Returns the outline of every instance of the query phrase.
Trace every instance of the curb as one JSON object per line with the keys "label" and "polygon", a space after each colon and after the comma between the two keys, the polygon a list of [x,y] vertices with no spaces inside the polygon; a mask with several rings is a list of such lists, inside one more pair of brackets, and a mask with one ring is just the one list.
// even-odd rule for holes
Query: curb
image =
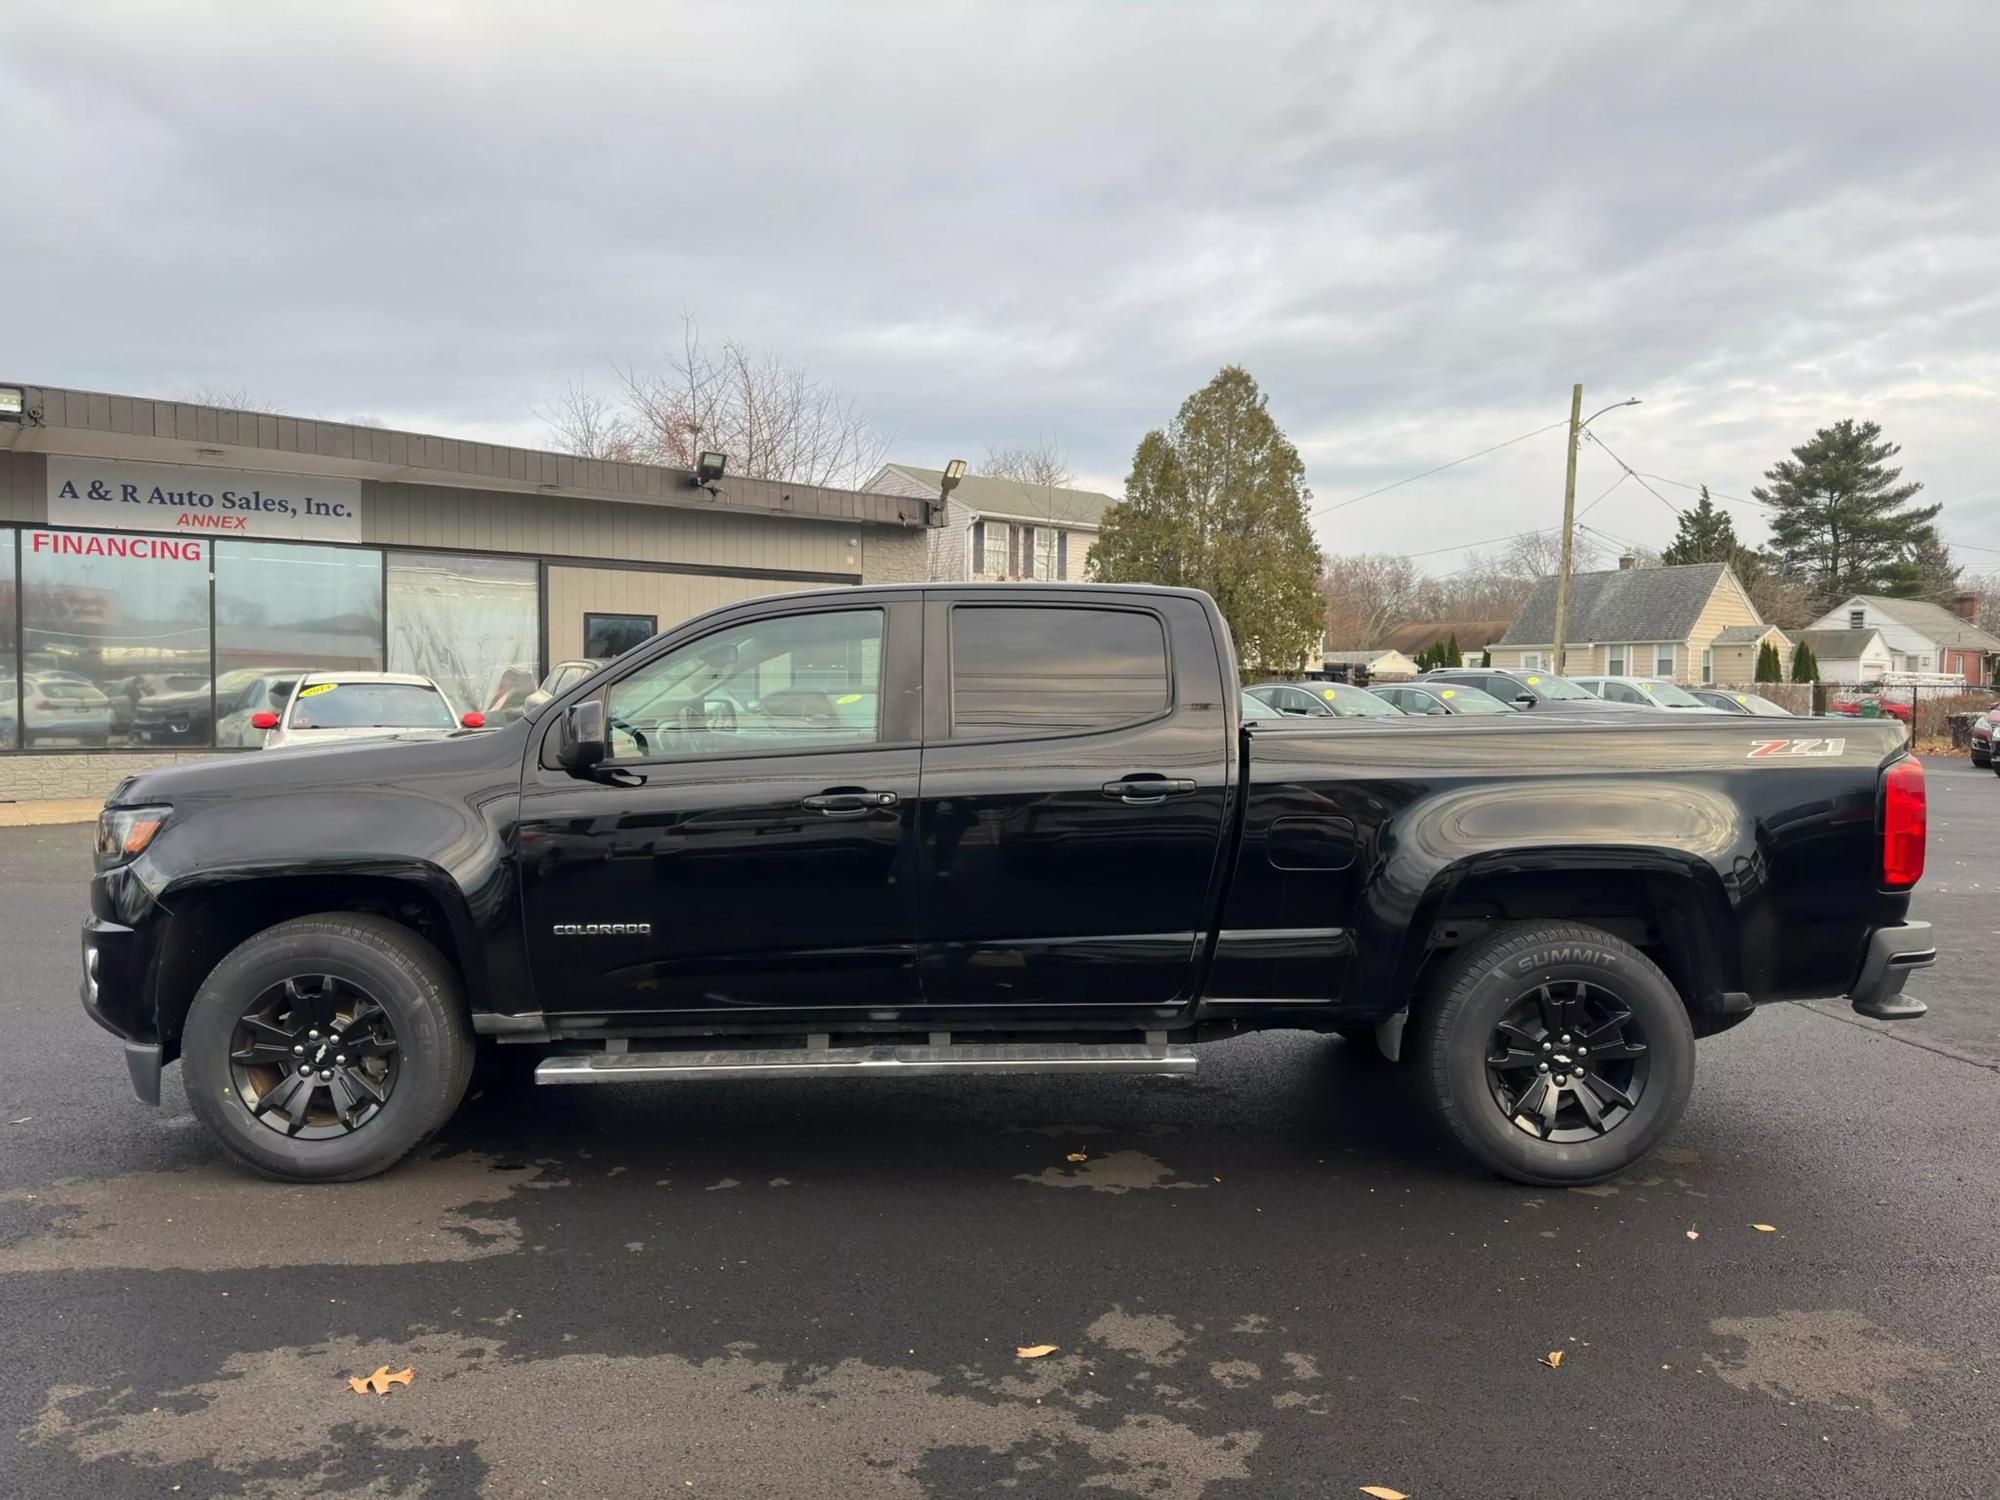
{"label": "curb", "polygon": [[0,803],[0,828],[94,823],[102,806],[101,799],[53,799],[8,803]]}

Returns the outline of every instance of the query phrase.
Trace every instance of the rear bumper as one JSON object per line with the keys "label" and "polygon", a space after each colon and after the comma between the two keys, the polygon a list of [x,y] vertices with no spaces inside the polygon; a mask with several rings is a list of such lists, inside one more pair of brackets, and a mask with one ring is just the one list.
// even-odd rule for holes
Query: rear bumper
{"label": "rear bumper", "polygon": [[1930,923],[1918,921],[1877,929],[1870,937],[1862,967],[1848,997],[1855,1012],[1881,1020],[1912,1019],[1924,1015],[1928,1008],[1923,1002],[1901,995],[1910,972],[1934,964],[1937,956]]}

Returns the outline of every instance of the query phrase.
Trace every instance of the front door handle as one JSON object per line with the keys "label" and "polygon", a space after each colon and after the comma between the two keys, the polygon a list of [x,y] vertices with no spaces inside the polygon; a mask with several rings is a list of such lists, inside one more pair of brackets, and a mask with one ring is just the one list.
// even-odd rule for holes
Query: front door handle
{"label": "front door handle", "polygon": [[831,788],[819,794],[809,795],[801,799],[801,806],[819,812],[828,817],[855,818],[879,809],[893,808],[899,804],[899,795],[893,791],[876,791],[860,788]]}
{"label": "front door handle", "polygon": [[1193,794],[1197,789],[1197,783],[1191,779],[1174,779],[1148,774],[1132,774],[1120,780],[1104,783],[1101,789],[1102,795],[1134,805],[1158,802],[1168,797]]}

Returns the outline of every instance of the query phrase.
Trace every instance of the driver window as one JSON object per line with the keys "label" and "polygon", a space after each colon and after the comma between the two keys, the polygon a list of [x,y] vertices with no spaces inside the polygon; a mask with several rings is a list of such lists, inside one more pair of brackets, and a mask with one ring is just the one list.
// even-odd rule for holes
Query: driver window
{"label": "driver window", "polygon": [[733,756],[873,743],[879,739],[883,610],[833,611],[750,621],[715,632],[656,659],[611,687],[607,695],[609,755],[612,760],[710,755]]}

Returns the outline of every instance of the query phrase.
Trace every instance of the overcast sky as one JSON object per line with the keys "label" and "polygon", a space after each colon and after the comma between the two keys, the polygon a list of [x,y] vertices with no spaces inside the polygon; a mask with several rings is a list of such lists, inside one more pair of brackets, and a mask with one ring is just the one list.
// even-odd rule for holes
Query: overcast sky
{"label": "overcast sky", "polygon": [[[1116,493],[1136,442],[1227,361],[1249,367],[1304,456],[1319,507],[1563,418],[1576,379],[1590,409],[1636,394],[1595,429],[1635,469],[1742,495],[1786,449],[1842,415],[1879,419],[1927,490],[1968,565],[2000,568],[2000,5],[1244,5],[779,6],[77,3],[10,7],[0,30],[0,377],[140,394],[241,387],[285,410],[532,444],[546,439],[533,410],[568,378],[607,384],[613,365],[654,363],[689,309],[708,331],[807,359],[894,435],[894,456],[923,465],[1054,434],[1083,475]],[[1556,522],[1562,491],[1562,436],[1553,432],[1318,520],[1328,548],[1421,552],[1441,572],[1464,554],[1435,550]],[[1672,533],[1668,506],[1629,480],[1590,512],[1589,525],[1655,546]],[[1585,449],[1580,505],[1620,476],[1607,454]]]}

